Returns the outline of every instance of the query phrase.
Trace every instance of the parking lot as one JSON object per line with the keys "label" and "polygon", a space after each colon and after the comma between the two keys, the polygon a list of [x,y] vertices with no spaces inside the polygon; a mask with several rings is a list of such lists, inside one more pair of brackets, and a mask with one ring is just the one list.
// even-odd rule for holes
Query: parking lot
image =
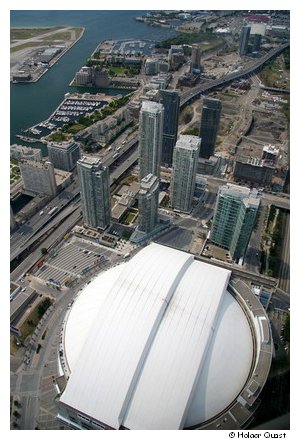
{"label": "parking lot", "polygon": [[115,253],[96,244],[74,237],[72,240],[65,244],[59,249],[54,250],[49,254],[49,258],[45,261],[42,267],[38,269],[35,276],[47,282],[52,282],[59,286],[72,282],[86,275],[95,269],[103,269],[110,263],[112,255],[115,255]]}

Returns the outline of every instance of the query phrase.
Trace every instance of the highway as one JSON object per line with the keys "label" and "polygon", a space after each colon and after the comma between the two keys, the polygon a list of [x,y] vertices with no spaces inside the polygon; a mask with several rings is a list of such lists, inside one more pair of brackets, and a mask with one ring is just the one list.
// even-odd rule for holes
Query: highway
{"label": "highway", "polygon": [[[64,190],[51,200],[46,207],[42,208],[27,221],[10,234],[10,262],[19,255],[34,241],[33,238],[37,234],[42,235],[48,228],[47,226],[51,220],[51,216],[48,214],[53,208],[57,206],[57,213],[64,212],[64,209],[70,205],[74,199],[76,199],[79,195],[79,189],[77,176],[74,176],[74,181]],[[53,216],[54,221],[59,220],[58,216]]]}
{"label": "highway", "polygon": [[67,231],[69,231],[73,225],[75,225],[81,217],[80,208],[79,206],[72,214],[63,221],[61,225],[56,228],[50,235],[50,236],[39,245],[37,249],[30,253],[30,255],[21,262],[13,272],[11,272],[11,281],[17,282],[38,260],[41,256],[41,248],[47,248],[47,249],[53,245],[65,235]]}
{"label": "highway", "polygon": [[281,256],[279,272],[278,278],[280,279],[279,284],[280,289],[288,293],[290,292],[290,218],[289,213],[285,216],[284,223],[284,229],[283,240],[281,250]]}
{"label": "highway", "polygon": [[266,54],[253,63],[252,65],[234,73],[231,73],[220,78],[194,88],[192,90],[182,94],[180,100],[180,107],[181,109],[191,102],[195,99],[199,98],[201,94],[205,93],[215,88],[226,85],[228,83],[241,78],[251,75],[256,72],[263,67],[265,63],[274,58],[287,48],[291,44],[287,43],[271,50]]}

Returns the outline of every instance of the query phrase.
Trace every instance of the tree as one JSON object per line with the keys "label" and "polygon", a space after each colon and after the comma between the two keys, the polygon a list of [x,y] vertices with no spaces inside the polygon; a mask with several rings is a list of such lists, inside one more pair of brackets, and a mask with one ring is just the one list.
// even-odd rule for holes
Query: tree
{"label": "tree", "polygon": [[48,253],[47,248],[42,248],[41,251],[41,253],[43,256],[47,254]]}

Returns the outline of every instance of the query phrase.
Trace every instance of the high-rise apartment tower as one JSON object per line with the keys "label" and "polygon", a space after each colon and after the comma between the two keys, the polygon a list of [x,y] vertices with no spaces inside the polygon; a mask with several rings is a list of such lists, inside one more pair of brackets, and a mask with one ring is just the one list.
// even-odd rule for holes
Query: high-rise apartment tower
{"label": "high-rise apartment tower", "polygon": [[139,195],[139,230],[148,233],[154,229],[157,224],[158,207],[159,185],[159,180],[155,175],[149,174],[141,180]]}
{"label": "high-rise apartment tower", "polygon": [[110,195],[109,174],[108,169],[102,165],[100,159],[83,157],[77,162],[77,167],[80,185],[81,203],[84,223],[94,228],[106,229],[110,222]]}
{"label": "high-rise apartment tower", "polygon": [[256,190],[251,190],[245,187],[241,187],[237,185],[227,184],[219,188],[213,219],[210,240],[214,243],[230,251],[231,257],[235,260],[243,259],[249,242],[252,231],[255,225],[260,203],[260,199]]}
{"label": "high-rise apartment tower", "polygon": [[240,56],[243,56],[247,54],[248,50],[248,45],[250,34],[251,27],[249,26],[245,26],[241,28],[240,39],[239,52]]}
{"label": "high-rise apartment tower", "polygon": [[160,173],[161,156],[162,148],[163,124],[164,120],[164,109],[162,104],[149,101],[144,101],[140,112],[139,125],[139,156],[140,176],[140,180],[149,174],[152,174],[159,177]]}
{"label": "high-rise apartment tower", "polygon": [[213,98],[204,98],[203,103],[202,113],[199,134],[201,141],[200,156],[206,158],[214,155],[214,150],[218,132],[220,120],[222,105],[220,100]]}
{"label": "high-rise apartment tower", "polygon": [[177,137],[178,125],[179,111],[180,101],[179,96],[177,92],[172,90],[160,90],[160,102],[164,108],[163,136],[162,145],[162,155],[161,162],[163,165],[172,166],[173,151],[176,143]]}
{"label": "high-rise apartment tower", "polygon": [[195,182],[199,152],[201,141],[197,136],[180,135],[175,146],[173,157],[173,167],[171,181],[171,188],[170,192],[171,198],[171,205],[174,209],[186,212],[190,212],[192,207],[192,203],[195,186]]}

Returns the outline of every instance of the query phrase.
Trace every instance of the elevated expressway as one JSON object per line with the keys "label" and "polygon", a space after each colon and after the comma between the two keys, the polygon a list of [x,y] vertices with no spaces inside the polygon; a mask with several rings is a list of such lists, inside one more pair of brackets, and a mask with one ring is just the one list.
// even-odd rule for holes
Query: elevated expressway
{"label": "elevated expressway", "polygon": [[257,73],[262,67],[271,60],[275,58],[287,48],[291,44],[287,43],[271,50],[266,54],[262,57],[257,60],[252,66],[245,68],[237,72],[232,73],[224,76],[218,79],[214,80],[202,85],[200,85],[185,93],[181,94],[180,101],[180,108],[183,109],[187,105],[193,102],[194,100],[199,98],[202,94],[212,90],[221,86],[224,86],[235,80]]}

